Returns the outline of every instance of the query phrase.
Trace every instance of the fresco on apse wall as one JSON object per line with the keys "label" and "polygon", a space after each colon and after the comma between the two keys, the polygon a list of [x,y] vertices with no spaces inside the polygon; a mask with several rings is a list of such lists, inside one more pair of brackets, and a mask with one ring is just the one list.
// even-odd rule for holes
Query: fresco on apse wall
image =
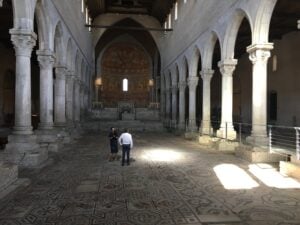
{"label": "fresco on apse wall", "polygon": [[[149,58],[143,49],[137,45],[132,43],[120,42],[119,43],[115,43],[106,49],[103,55],[101,63],[101,76],[103,81],[103,85],[100,98],[105,107],[117,107],[118,102],[125,101],[135,102],[134,103],[136,107],[147,107],[149,103],[149,95],[148,82],[151,72]],[[123,79],[128,79],[128,91],[123,93],[122,87]]]}

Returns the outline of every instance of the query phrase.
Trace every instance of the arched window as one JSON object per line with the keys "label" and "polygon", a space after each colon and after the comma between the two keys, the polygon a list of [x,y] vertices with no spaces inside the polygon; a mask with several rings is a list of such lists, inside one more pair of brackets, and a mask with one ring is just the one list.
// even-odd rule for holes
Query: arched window
{"label": "arched window", "polygon": [[171,29],[172,27],[172,16],[171,12],[168,16],[168,28]]}
{"label": "arched window", "polygon": [[81,0],[81,12],[84,13],[85,11],[85,0]]}
{"label": "arched window", "polygon": [[128,79],[124,78],[126,79],[123,79],[123,86],[122,84],[123,88],[123,92],[127,92],[128,90]]}
{"label": "arched window", "polygon": [[175,8],[174,19],[177,20],[178,18],[178,2],[175,3]]}

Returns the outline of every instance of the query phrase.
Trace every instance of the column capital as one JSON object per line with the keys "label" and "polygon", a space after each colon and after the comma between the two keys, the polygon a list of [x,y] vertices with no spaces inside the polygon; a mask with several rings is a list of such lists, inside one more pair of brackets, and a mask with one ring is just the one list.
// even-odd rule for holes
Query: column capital
{"label": "column capital", "polygon": [[186,89],[187,83],[186,81],[180,81],[178,85],[180,91],[184,91]]}
{"label": "column capital", "polygon": [[175,94],[176,93],[178,89],[178,85],[177,84],[173,84],[171,88],[172,93]]}
{"label": "column capital", "polygon": [[214,72],[214,70],[208,69],[202,69],[204,70],[200,71],[200,73],[202,80],[206,80],[210,81],[212,79]]}
{"label": "column capital", "polygon": [[222,76],[232,76],[233,73],[235,69],[237,64],[237,60],[235,59],[225,59],[219,62],[218,61],[218,66],[220,69],[220,73],[221,71]]}
{"label": "column capital", "polygon": [[37,35],[33,32],[30,30],[24,30],[14,29],[10,29],[9,32],[11,35],[11,40],[14,46],[16,53],[17,56],[22,56],[31,57],[32,50],[36,43],[37,37]]}
{"label": "column capital", "polygon": [[55,71],[56,79],[60,79],[64,80],[66,79],[66,75],[68,74],[67,68],[66,67],[62,67],[59,66],[55,67]]}
{"label": "column capital", "polygon": [[191,90],[195,90],[198,84],[199,78],[195,76],[191,76],[193,77],[189,77],[188,80],[188,85],[190,89]]}
{"label": "column capital", "polygon": [[166,87],[165,92],[166,94],[170,94],[171,90],[171,88],[170,87]]}
{"label": "column capital", "polygon": [[254,64],[257,62],[263,62],[267,63],[267,62],[271,55],[271,51],[274,47],[273,43],[267,43],[263,44],[255,44],[247,47],[247,51],[249,54],[249,58],[252,62]]}
{"label": "column capital", "polygon": [[38,57],[38,61],[41,68],[42,69],[52,69],[55,61],[55,57],[54,53],[50,50],[37,50],[36,53]]}

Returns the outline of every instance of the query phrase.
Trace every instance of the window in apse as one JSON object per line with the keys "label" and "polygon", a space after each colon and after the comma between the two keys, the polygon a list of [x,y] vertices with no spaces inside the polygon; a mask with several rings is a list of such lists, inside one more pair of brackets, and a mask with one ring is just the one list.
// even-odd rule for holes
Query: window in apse
{"label": "window in apse", "polygon": [[128,90],[128,79],[124,78],[126,79],[123,79],[123,92],[127,92]]}

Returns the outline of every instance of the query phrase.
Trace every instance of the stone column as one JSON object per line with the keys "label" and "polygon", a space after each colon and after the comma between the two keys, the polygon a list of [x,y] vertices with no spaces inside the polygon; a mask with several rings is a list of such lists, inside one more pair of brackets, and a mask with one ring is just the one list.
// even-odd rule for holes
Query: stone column
{"label": "stone column", "polygon": [[232,140],[236,139],[236,133],[234,130],[233,123],[232,118],[233,120],[233,113],[232,115],[233,107],[233,73],[235,69],[237,64],[237,60],[233,59],[226,59],[226,60],[219,62],[218,67],[219,66],[221,74],[222,74],[222,98],[221,127],[217,132],[217,136],[222,138],[226,138],[230,140]]}
{"label": "stone column", "polygon": [[36,41],[36,34],[30,31],[24,31],[12,29],[10,32],[12,41],[15,49],[16,59],[16,76],[15,99],[15,123],[13,133],[16,134],[27,135],[33,133],[32,129],[31,110],[31,58],[32,50],[35,45]]}
{"label": "stone column", "polygon": [[198,83],[199,78],[195,76],[193,76],[188,78],[189,92],[189,131],[193,132],[197,131],[196,120],[196,90]]}
{"label": "stone column", "polygon": [[31,53],[36,41],[36,34],[31,31],[12,29],[10,31],[11,39],[15,49],[16,59],[16,73],[15,96],[15,122],[13,134],[8,137],[8,143],[6,146],[7,155],[10,162],[18,164],[27,167],[37,166],[40,165],[47,160],[48,156],[46,149],[41,149],[37,140],[37,136],[33,134],[31,122]]}
{"label": "stone column", "polygon": [[165,118],[167,122],[169,122],[171,118],[170,115],[171,117],[170,113],[171,115],[171,92],[169,87],[167,87],[165,91],[166,103],[166,109]]}
{"label": "stone column", "polygon": [[161,79],[160,82],[161,91],[160,96],[160,105],[161,119],[163,120],[165,117],[166,101],[165,90],[165,86],[162,84],[164,84],[163,79],[163,75],[161,75],[160,78]]}
{"label": "stone column", "polygon": [[172,95],[172,125],[174,125],[174,127],[177,123],[177,108],[178,104],[177,99],[178,86],[175,84],[174,84],[171,89]]}
{"label": "stone column", "polygon": [[[81,80],[80,85],[80,116],[83,117],[84,115],[84,84]],[[81,119],[82,121],[82,118]]]}
{"label": "stone column", "polygon": [[72,125],[74,119],[73,114],[73,106],[74,102],[73,102],[74,84],[74,72],[70,71],[68,71],[66,81],[66,117],[69,124]]}
{"label": "stone column", "polygon": [[66,77],[67,71],[65,67],[56,67],[55,71],[56,75],[55,86],[55,106],[54,115],[55,125],[59,127],[67,125],[66,124]]}
{"label": "stone column", "polygon": [[185,97],[186,83],[185,81],[181,81],[179,84],[179,123],[178,125],[179,129],[184,130],[185,128]]}
{"label": "stone column", "polygon": [[75,80],[74,91],[74,118],[75,122],[80,122],[80,81],[78,78]]}
{"label": "stone column", "polygon": [[208,69],[206,70],[202,70],[201,72],[201,76],[203,83],[203,97],[202,120],[201,124],[200,133],[203,135],[210,135],[211,133],[211,81],[214,71],[212,70]]}
{"label": "stone column", "polygon": [[252,88],[252,130],[251,137],[247,140],[256,144],[267,144],[267,66],[268,60],[270,56],[270,52],[273,48],[273,43],[267,43],[265,44],[256,44],[248,47],[247,51],[250,55],[250,59],[253,63]]}
{"label": "stone column", "polygon": [[53,129],[53,67],[55,59],[53,52],[49,50],[39,50],[38,52],[37,50],[38,59],[40,67],[40,119],[39,130],[46,130]]}

